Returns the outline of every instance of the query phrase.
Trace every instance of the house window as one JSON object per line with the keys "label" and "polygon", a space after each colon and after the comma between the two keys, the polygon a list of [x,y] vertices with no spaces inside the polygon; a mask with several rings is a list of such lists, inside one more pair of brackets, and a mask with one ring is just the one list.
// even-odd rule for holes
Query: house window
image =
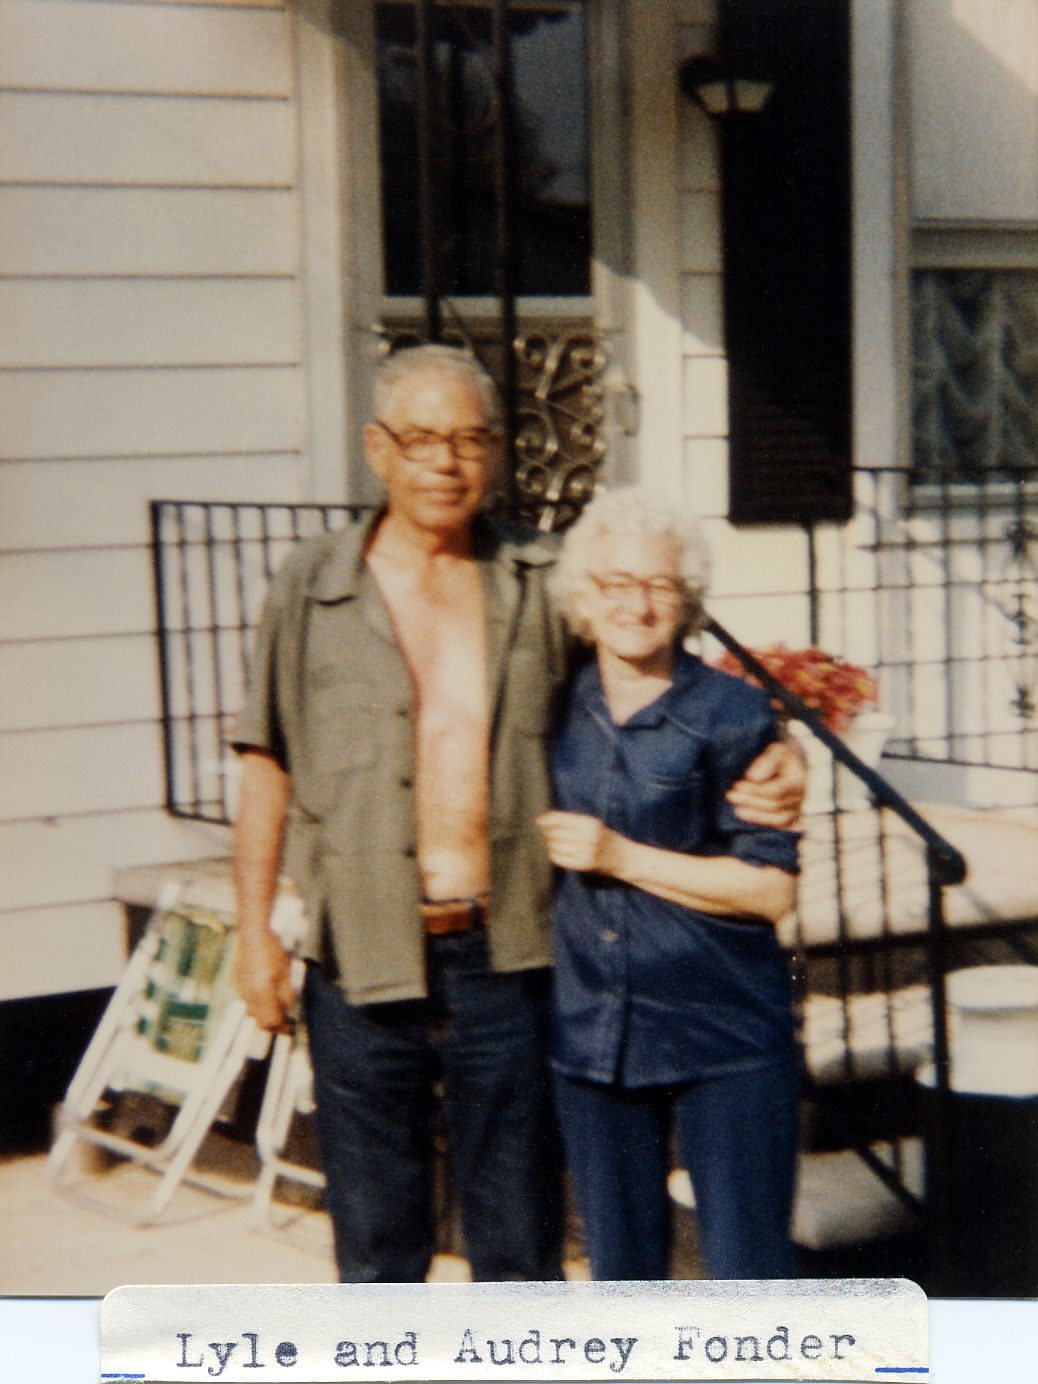
{"label": "house window", "polygon": [[913,372],[913,474],[917,481],[975,483],[1002,478],[1020,477],[1038,467],[1038,271],[1023,269],[965,268],[928,268],[915,270],[912,279]]}
{"label": "house window", "polygon": [[[493,71],[493,10],[485,0],[437,0],[432,6],[432,224],[435,243],[436,297],[444,302],[443,340],[468,344],[498,383],[515,391],[514,506],[518,518],[549,529],[570,524],[595,488],[607,450],[606,350],[595,328],[591,291],[590,100],[587,60],[589,18],[584,0],[518,0],[508,6],[512,74],[515,163],[512,236],[516,251],[516,330],[508,363],[500,313],[495,177],[497,101]],[[420,78],[415,1],[393,0],[374,5],[379,99],[384,286],[381,328],[396,343],[420,340],[429,328],[419,296],[423,293],[419,150]]]}
{"label": "house window", "polygon": [[[590,224],[585,15],[581,0],[531,0],[510,6],[516,137],[518,150],[517,191],[518,292],[525,296],[575,297],[590,293]],[[469,0],[434,5],[435,112],[433,125],[438,269],[441,289],[446,297],[481,297],[495,293],[494,92],[491,71],[491,6]],[[390,297],[414,296],[421,292],[418,144],[418,77],[414,3],[380,3],[375,5],[380,116],[385,290]]]}

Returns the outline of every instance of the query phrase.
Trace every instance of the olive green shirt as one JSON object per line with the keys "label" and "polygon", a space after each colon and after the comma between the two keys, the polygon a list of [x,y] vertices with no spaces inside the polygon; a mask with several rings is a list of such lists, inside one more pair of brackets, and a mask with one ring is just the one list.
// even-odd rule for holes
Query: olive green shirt
{"label": "olive green shirt", "polygon": [[[421,891],[416,851],[414,693],[411,675],[396,639],[387,607],[364,558],[366,542],[380,516],[374,515],[340,533],[310,540],[291,556],[271,585],[251,659],[248,698],[233,739],[236,748],[271,752],[292,779],[283,867],[303,896],[310,929],[304,954],[331,967],[351,1002],[372,1003],[419,997],[426,993],[424,937],[419,917]],[[548,965],[552,871],[535,818],[551,805],[546,743],[567,669],[563,630],[549,603],[545,582],[556,555],[554,539],[534,531],[480,515],[473,526],[474,555],[481,569],[491,707],[490,817],[491,875],[489,942],[493,969],[511,971]]]}

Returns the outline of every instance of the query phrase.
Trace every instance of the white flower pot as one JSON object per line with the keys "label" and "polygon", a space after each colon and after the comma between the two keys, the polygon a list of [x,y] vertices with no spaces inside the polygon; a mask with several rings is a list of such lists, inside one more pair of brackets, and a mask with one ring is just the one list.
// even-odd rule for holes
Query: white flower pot
{"label": "white flower pot", "polygon": [[[843,765],[836,764],[828,748],[801,722],[792,721],[789,728],[791,733],[804,747],[808,764],[807,792],[803,807],[804,814],[831,812],[837,803],[842,810],[855,810],[868,808],[870,800],[867,786]],[[850,750],[871,768],[876,768],[894,723],[891,716],[881,711],[870,710],[859,713],[841,738]],[[836,800],[834,804],[834,767]]]}
{"label": "white flower pot", "polygon": [[1038,965],[986,965],[957,971],[947,976],[947,997],[951,1018],[949,1042],[952,1087],[956,1091],[1017,1096],[1038,1096]]}

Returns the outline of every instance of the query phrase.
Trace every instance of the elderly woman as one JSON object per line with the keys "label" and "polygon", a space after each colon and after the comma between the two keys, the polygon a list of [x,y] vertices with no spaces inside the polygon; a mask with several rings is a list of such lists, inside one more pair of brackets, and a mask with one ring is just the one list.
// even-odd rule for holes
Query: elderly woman
{"label": "elderly woman", "polygon": [[724,794],[778,732],[766,695],[685,652],[683,641],[701,622],[708,561],[698,531],[667,504],[638,488],[596,497],[567,537],[556,572],[556,596],[575,633],[595,647],[575,679],[554,747],[553,770],[557,809],[540,818],[552,862],[563,870],[555,913],[556,947],[552,1060],[558,1113],[594,1276],[600,1279],[654,1279],[667,1276],[670,1213],[666,1187],[671,1126],[695,1191],[702,1249],[713,1277],[785,1277],[797,1274],[788,1232],[796,1160],[798,1072],[787,967],[773,927],[793,903],[797,834],[748,825],[736,817]]}

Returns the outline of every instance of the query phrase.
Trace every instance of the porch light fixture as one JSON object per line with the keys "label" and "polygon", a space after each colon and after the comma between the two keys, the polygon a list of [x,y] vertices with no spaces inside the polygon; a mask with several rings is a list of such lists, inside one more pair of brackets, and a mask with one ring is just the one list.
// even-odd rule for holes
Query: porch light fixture
{"label": "porch light fixture", "polygon": [[679,68],[679,80],[682,91],[696,102],[710,118],[721,119],[757,114],[766,106],[774,88],[774,80],[768,76],[727,72],[713,57],[702,56],[686,59]]}

